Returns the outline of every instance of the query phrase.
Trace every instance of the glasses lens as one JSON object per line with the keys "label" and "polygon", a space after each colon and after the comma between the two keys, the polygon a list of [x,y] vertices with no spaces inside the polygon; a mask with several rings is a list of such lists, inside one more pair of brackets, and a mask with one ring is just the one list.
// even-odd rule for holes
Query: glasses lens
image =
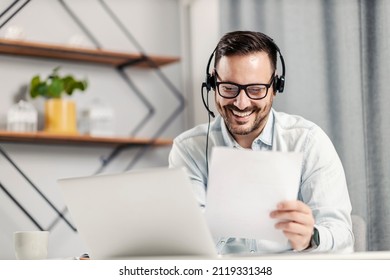
{"label": "glasses lens", "polygon": [[263,84],[255,84],[247,86],[241,86],[237,84],[234,84],[226,82],[221,82],[223,83],[217,83],[219,93],[222,97],[231,99],[237,97],[242,88],[243,89],[244,89],[249,98],[254,99],[261,99],[265,97],[266,97],[268,90],[268,86]]}
{"label": "glasses lens", "polygon": [[263,98],[267,93],[267,87],[264,85],[251,85],[253,86],[248,86],[246,90],[250,98],[257,99]]}
{"label": "glasses lens", "polygon": [[235,85],[227,83],[221,83],[218,88],[219,90],[220,95],[227,98],[235,97],[238,93],[239,89],[239,87]]}

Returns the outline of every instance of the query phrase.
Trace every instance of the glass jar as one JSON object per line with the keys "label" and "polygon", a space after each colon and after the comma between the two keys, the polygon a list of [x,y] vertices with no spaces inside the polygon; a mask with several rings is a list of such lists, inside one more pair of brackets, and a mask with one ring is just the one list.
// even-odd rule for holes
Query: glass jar
{"label": "glass jar", "polygon": [[11,106],[7,113],[7,130],[17,132],[36,132],[38,124],[38,113],[33,105],[24,100],[20,100],[18,103]]}

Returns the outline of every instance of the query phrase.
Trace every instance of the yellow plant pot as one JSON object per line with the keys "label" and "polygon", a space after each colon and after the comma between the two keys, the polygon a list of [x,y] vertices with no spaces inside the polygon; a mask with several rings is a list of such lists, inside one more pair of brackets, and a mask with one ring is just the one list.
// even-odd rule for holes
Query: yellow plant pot
{"label": "yellow plant pot", "polygon": [[45,131],[50,133],[71,134],[77,134],[76,103],[72,100],[57,98],[45,100]]}

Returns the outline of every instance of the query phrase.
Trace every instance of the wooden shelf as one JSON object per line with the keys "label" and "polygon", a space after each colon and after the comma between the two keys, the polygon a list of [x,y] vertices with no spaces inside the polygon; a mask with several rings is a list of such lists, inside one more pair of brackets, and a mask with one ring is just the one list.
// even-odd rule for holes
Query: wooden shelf
{"label": "wooden shelf", "polygon": [[179,61],[178,57],[167,56],[143,55],[139,53],[129,53],[117,52],[99,49],[77,48],[58,45],[40,43],[15,40],[3,39],[0,38],[0,54],[46,58],[87,62],[112,65],[116,67],[132,65],[134,66],[148,68],[153,68],[157,66],[162,66]]}
{"label": "wooden shelf", "polygon": [[[138,53],[131,53],[117,52],[99,49],[77,48],[59,45],[4,39],[0,39],[0,54],[7,55],[20,56],[66,60],[71,60],[79,62],[86,62],[104,64],[116,67],[127,66],[132,66],[148,68],[153,68],[158,66],[162,66],[179,61],[179,57],[165,56],[145,55]],[[130,137],[94,137],[86,135],[61,135],[42,132],[30,133],[21,133],[5,131],[0,131],[0,142],[47,144],[73,144],[78,145],[82,144],[91,145],[150,145],[158,146],[171,145],[173,140],[163,139],[132,138]]]}
{"label": "wooden shelf", "polygon": [[144,138],[122,137],[94,137],[87,135],[71,135],[67,134],[65,135],[42,132],[29,133],[21,132],[0,131],[0,142],[17,143],[51,144],[66,144],[83,145],[81,144],[90,145],[112,146],[125,145],[143,145],[164,146],[168,146],[172,144],[172,140],[168,139],[150,139]]}

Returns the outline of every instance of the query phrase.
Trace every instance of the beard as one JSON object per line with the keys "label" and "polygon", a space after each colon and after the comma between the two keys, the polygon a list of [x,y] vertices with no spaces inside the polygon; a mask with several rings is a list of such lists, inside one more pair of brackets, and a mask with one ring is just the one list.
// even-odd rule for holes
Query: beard
{"label": "beard", "polygon": [[[259,135],[263,129],[267,120],[268,114],[270,110],[271,106],[267,106],[267,105],[262,108],[258,107],[251,107],[244,110],[240,110],[235,106],[231,104],[223,106],[223,107],[218,104],[218,108],[223,119],[229,131],[233,136],[236,135],[244,136],[255,132]],[[233,113],[233,111],[243,114],[250,113],[249,119],[241,121],[237,119]]]}

